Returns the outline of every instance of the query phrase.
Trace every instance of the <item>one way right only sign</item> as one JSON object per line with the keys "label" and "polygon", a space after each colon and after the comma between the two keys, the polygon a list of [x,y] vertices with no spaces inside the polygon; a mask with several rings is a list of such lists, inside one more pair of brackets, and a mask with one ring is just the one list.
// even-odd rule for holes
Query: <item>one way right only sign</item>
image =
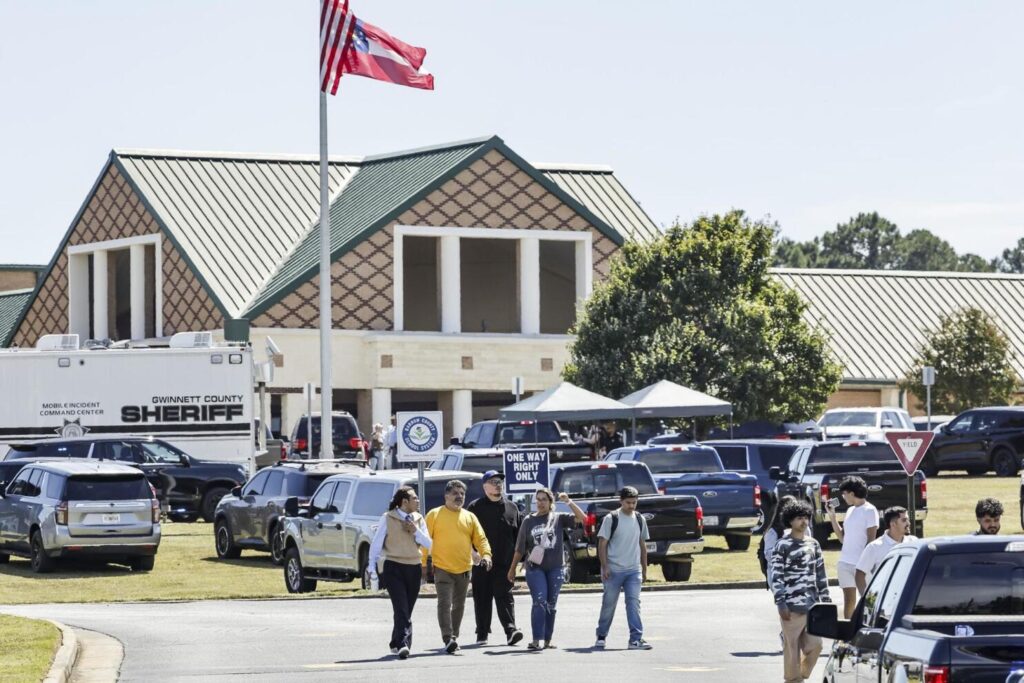
{"label": "one way right only sign", "polygon": [[908,476],[913,476],[917,470],[934,437],[934,433],[929,431],[891,431],[884,434],[895,454],[901,463]]}

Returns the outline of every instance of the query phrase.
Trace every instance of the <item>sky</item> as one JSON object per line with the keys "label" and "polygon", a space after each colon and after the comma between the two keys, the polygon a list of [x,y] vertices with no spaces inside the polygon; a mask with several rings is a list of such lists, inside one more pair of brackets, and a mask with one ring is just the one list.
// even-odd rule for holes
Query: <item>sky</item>
{"label": "sky", "polygon": [[[992,258],[1024,236],[1024,92],[1022,84],[1024,4],[1017,2],[908,1],[851,3],[736,1],[476,0],[350,0],[357,16],[428,52],[424,68],[435,74],[436,91],[420,91],[348,76],[328,106],[331,154],[366,155],[496,134],[529,161],[607,164],[660,226],[734,208],[778,223],[784,236],[804,241],[863,211],[878,211],[903,230],[929,228],[957,248]],[[47,263],[114,147],[314,154],[318,149],[318,2],[314,0],[49,0],[0,0],[0,263]]]}

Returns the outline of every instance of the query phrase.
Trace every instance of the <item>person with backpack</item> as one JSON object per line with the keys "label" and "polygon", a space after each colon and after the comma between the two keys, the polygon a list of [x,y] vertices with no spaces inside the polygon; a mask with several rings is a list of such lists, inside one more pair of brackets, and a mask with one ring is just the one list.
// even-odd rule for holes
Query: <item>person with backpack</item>
{"label": "person with backpack", "polygon": [[624,592],[629,635],[628,648],[636,650],[649,650],[653,647],[643,639],[643,627],[640,612],[640,595],[642,584],[647,578],[647,554],[646,541],[650,538],[646,520],[636,511],[639,494],[635,487],[627,486],[619,491],[620,508],[606,515],[603,520],[598,535],[598,554],[601,566],[601,576],[603,584],[603,598],[596,634],[595,648],[604,648],[617,605],[619,593]]}
{"label": "person with backpack", "polygon": [[547,488],[539,488],[534,495],[537,511],[525,519],[520,527],[510,568],[507,577],[509,583],[513,583],[519,562],[526,559],[526,581],[530,591],[533,605],[531,615],[532,640],[527,647],[530,651],[554,648],[552,641],[558,595],[564,579],[563,540],[567,532],[575,527],[576,522],[585,523],[587,515],[563,491],[557,498],[571,508],[573,514],[553,512],[554,494]]}

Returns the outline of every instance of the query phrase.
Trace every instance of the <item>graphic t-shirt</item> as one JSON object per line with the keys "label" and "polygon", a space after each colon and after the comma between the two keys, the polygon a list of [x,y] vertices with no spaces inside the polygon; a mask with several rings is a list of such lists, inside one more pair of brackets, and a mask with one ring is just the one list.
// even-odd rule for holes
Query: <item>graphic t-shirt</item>
{"label": "graphic t-shirt", "polygon": [[[545,515],[532,514],[524,520],[520,529],[516,544],[516,549],[527,563],[527,567],[536,566],[542,569],[551,569],[563,566],[563,541],[565,530],[574,528],[576,521],[575,515],[570,513],[563,513],[551,512]],[[537,546],[544,548],[544,560],[538,565],[533,565],[527,560],[532,549]]]}

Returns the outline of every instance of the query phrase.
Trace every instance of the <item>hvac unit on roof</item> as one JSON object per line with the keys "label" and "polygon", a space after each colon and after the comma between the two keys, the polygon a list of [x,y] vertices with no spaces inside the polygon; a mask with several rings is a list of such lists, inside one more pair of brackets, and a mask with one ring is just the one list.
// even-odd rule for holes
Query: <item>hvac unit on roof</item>
{"label": "hvac unit on roof", "polygon": [[180,332],[175,334],[169,339],[169,348],[209,348],[213,346],[213,336],[212,332],[206,331],[201,332]]}
{"label": "hvac unit on roof", "polygon": [[67,351],[79,349],[79,335],[75,334],[52,334],[41,336],[34,347],[38,350],[50,351],[55,350]]}

